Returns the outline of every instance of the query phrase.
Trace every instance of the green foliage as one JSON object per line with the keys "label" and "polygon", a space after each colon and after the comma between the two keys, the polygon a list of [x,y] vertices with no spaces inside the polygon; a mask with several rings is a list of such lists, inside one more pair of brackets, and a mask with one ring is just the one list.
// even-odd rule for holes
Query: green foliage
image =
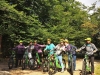
{"label": "green foliage", "polygon": [[[87,7],[81,3],[74,0],[1,0],[0,3],[0,18],[1,16],[0,23],[0,34],[9,36],[10,41],[15,42],[21,40],[25,41],[23,42],[27,42],[30,40],[38,40],[39,43],[46,43],[46,39],[49,38],[51,38],[53,43],[57,44],[59,39],[64,38],[68,38],[70,42],[71,43],[76,45],[79,46],[84,43],[83,42],[84,38],[89,37],[90,37],[97,32],[98,32],[98,29],[100,29],[100,17],[99,19],[100,13],[99,15],[100,11],[99,7],[98,10],[94,13],[91,15],[87,13],[89,12],[85,9],[92,10],[95,8],[95,4],[94,2],[93,6],[88,9]],[[95,32],[95,26],[97,30]],[[85,27],[81,26],[84,25],[85,25]]]}
{"label": "green foliage", "polygon": [[19,11],[16,9],[14,8],[18,5],[17,4],[13,5],[11,5],[5,1],[0,1],[0,9],[1,13],[0,16],[2,19],[0,20],[1,22],[0,29],[0,33],[3,35],[7,34],[8,35],[11,37],[12,41],[21,40],[19,39],[26,40],[27,40],[28,37],[29,39],[33,37],[35,35],[33,35],[36,28],[40,27],[41,23],[38,21],[38,17],[36,15],[32,14],[31,16],[27,15],[26,15],[24,11]]}

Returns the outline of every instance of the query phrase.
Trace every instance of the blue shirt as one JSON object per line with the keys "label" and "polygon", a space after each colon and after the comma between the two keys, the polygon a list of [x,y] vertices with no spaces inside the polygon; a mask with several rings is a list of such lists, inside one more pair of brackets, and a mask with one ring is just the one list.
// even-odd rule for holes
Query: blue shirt
{"label": "blue shirt", "polygon": [[[54,50],[55,46],[52,42],[51,44],[46,45],[46,48],[44,50]],[[54,53],[54,51],[51,51],[50,54],[50,55]]]}

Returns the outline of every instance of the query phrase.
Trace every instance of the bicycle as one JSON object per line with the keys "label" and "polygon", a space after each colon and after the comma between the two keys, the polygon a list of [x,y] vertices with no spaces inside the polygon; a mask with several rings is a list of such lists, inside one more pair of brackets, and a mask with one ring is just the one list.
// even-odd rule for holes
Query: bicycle
{"label": "bicycle", "polygon": [[74,56],[77,57],[75,55],[76,51],[76,47],[72,45],[70,45],[71,49],[67,51],[66,50],[66,54],[68,54],[68,69],[71,75],[73,75],[73,71],[75,70],[75,65],[74,61],[77,61],[73,59],[75,58],[73,58]]}
{"label": "bicycle", "polygon": [[[55,73],[56,73],[57,69],[61,69],[62,68],[58,59],[57,58],[56,53],[55,55],[55,50],[53,55],[48,54],[47,62],[48,74],[51,75]],[[63,63],[66,70],[66,63],[65,59],[63,59]],[[50,53],[50,51],[47,52]]]}
{"label": "bicycle", "polygon": [[43,55],[45,56],[43,59],[42,64],[43,72],[48,72],[48,58],[50,55],[48,50],[46,50]]}
{"label": "bicycle", "polygon": [[[56,52],[55,50],[54,55],[56,64],[56,68],[57,68],[59,72],[59,68],[61,71],[62,68],[60,63],[57,57]],[[66,61],[63,57],[62,61],[64,65],[64,70],[66,70]],[[62,54],[63,56],[63,51]],[[65,52],[64,51],[64,53],[65,53]]]}
{"label": "bicycle", "polygon": [[52,56],[50,53],[52,50],[50,51],[51,50],[47,50],[43,53],[47,56],[44,58],[43,67],[43,72],[48,72],[49,75],[51,75],[55,73],[56,71],[56,63],[54,59],[55,59],[53,54]]}
{"label": "bicycle", "polygon": [[9,69],[12,69],[15,65],[16,60],[15,59],[15,51],[13,50],[9,59],[8,64]]}
{"label": "bicycle", "polygon": [[[27,50],[26,50],[23,57],[22,62],[22,70],[26,69],[27,65],[30,69],[33,69],[33,65],[34,59],[33,61],[32,55],[29,59],[28,52]],[[31,56],[31,53],[30,54]]]}
{"label": "bicycle", "polygon": [[35,69],[39,67],[41,63],[38,52],[36,52],[36,57],[34,59],[33,65],[34,63],[33,69]]}
{"label": "bicycle", "polygon": [[[43,66],[43,72],[47,72],[50,73],[51,69],[50,69],[52,65],[52,69],[53,68],[55,68],[56,64],[55,66],[55,61],[53,60],[54,58],[54,56],[50,54],[50,50],[46,50],[44,53],[44,55],[47,57],[44,58],[42,64],[43,62],[42,68]],[[54,70],[55,69],[53,69],[53,70]],[[50,75],[50,74],[49,73],[49,75]]]}
{"label": "bicycle", "polygon": [[[50,63],[49,66],[49,73],[48,71],[49,75],[55,74],[53,73],[56,73],[56,71],[59,71],[59,68],[61,72],[62,67],[57,57],[56,52],[55,50],[53,56],[50,60],[52,60],[48,63]],[[64,70],[66,70],[66,63],[65,59],[62,59],[62,61],[64,65]]]}
{"label": "bicycle", "polygon": [[73,75],[74,68],[73,55],[71,52],[69,55],[69,65],[68,65],[71,75]]}
{"label": "bicycle", "polygon": [[82,71],[80,74],[81,75],[86,75],[91,72],[91,67],[89,57],[86,53],[84,58],[83,58]]}

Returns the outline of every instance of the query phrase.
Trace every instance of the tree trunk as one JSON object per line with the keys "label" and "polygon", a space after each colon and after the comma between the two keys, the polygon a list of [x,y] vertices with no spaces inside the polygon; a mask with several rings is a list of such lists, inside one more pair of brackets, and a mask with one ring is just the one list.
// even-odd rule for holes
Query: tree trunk
{"label": "tree trunk", "polygon": [[0,35],[0,53],[1,51],[1,45],[2,39],[2,35]]}

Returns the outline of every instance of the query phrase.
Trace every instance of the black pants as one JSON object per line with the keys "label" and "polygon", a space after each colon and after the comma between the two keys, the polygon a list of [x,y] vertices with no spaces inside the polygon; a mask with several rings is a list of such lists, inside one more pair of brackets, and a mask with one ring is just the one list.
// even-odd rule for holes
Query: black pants
{"label": "black pants", "polygon": [[91,61],[89,61],[91,65],[91,72],[94,73],[94,55],[90,55],[92,56],[89,56],[89,60]]}
{"label": "black pants", "polygon": [[23,57],[23,54],[16,54],[16,60],[15,67],[18,67],[18,65],[21,65],[21,61]]}
{"label": "black pants", "polygon": [[36,59],[36,53],[34,53],[36,52],[32,53],[32,58],[35,59]]}
{"label": "black pants", "polygon": [[43,54],[44,53],[38,53],[41,63],[42,62]]}
{"label": "black pants", "polygon": [[[40,60],[41,61],[42,61],[42,57],[44,57],[42,55],[44,54],[42,53],[38,53]],[[36,53],[32,53],[33,58],[35,59],[36,57]]]}

